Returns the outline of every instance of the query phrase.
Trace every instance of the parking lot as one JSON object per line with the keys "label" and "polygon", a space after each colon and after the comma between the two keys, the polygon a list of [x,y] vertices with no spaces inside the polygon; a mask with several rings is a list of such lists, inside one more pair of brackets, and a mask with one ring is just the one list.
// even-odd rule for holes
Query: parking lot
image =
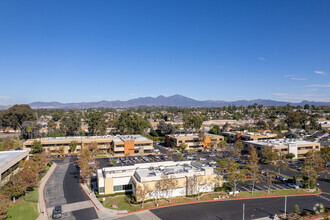
{"label": "parking lot", "polygon": [[[138,163],[158,162],[172,160],[176,161],[185,160],[192,160],[197,161],[203,164],[203,166],[209,166],[215,168],[219,168],[217,160],[225,158],[233,158],[229,151],[205,150],[198,150],[194,152],[190,152],[184,153],[178,157],[178,152],[159,144],[155,145],[155,149],[158,155],[151,154],[143,156],[129,156],[106,158],[96,158],[98,168],[117,166],[129,166]],[[292,189],[292,187],[288,186],[286,182],[276,179],[270,188],[272,190],[283,190]],[[247,179],[244,183],[239,183],[237,186],[237,190],[241,192],[252,191],[252,182]],[[255,184],[254,191],[264,191],[269,190],[264,180],[260,182]],[[261,165],[261,169],[266,169],[265,165]]]}

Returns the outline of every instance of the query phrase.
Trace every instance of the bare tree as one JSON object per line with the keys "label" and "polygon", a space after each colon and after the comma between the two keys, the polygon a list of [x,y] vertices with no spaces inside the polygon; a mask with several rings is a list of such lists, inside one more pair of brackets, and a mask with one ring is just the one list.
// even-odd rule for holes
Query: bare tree
{"label": "bare tree", "polygon": [[137,201],[140,200],[142,200],[142,208],[144,208],[144,202],[147,197],[150,196],[150,195],[152,192],[151,188],[146,184],[145,185],[141,186],[143,185],[138,185],[135,192],[135,196]]}
{"label": "bare tree", "polygon": [[251,173],[252,189],[251,191],[252,195],[253,195],[255,184],[256,183],[260,182],[261,176],[259,171],[260,169],[260,165],[258,164],[259,158],[258,160],[258,155],[254,146],[250,146],[249,152],[249,156],[247,161],[247,165],[246,166],[249,171],[250,175]]}
{"label": "bare tree", "polygon": [[232,159],[229,161],[229,165],[227,170],[228,176],[227,178],[229,182],[230,182],[234,189],[234,196],[236,195],[236,191],[237,185],[239,182],[244,182],[245,180],[245,175],[239,168],[239,164],[237,163]]}

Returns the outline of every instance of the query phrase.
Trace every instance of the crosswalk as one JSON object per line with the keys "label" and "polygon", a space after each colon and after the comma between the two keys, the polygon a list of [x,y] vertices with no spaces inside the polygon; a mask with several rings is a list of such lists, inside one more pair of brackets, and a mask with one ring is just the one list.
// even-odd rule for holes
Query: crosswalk
{"label": "crosswalk", "polygon": [[[284,190],[293,189],[283,184],[272,184],[270,187],[271,190]],[[238,190],[243,192],[246,191],[251,191],[252,189],[252,185],[244,184],[239,184],[237,187]],[[264,191],[268,190],[268,186],[264,184],[259,184],[261,183],[254,185],[254,191]]]}
{"label": "crosswalk", "polygon": [[321,195],[317,195],[318,197],[327,201],[330,202],[330,198],[328,198],[324,196]]}

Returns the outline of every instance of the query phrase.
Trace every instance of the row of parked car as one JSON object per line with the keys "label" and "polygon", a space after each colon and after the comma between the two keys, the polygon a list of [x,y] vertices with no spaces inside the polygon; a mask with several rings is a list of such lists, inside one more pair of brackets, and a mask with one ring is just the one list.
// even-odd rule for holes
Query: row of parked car
{"label": "row of parked car", "polygon": [[282,182],[287,184],[286,185],[290,187],[290,188],[297,189],[300,187],[292,182],[294,181],[290,179],[290,181],[288,178],[281,175],[277,175],[276,178]]}

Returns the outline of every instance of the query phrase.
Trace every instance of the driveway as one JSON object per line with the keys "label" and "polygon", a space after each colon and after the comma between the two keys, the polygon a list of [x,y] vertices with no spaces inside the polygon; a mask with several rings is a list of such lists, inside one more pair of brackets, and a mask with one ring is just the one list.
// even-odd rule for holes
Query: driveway
{"label": "driveway", "polygon": [[63,219],[79,219],[83,220],[98,219],[98,217],[93,205],[89,199],[81,188],[79,183],[78,172],[74,164],[75,162],[75,158],[67,158],[63,160],[55,160],[57,166],[47,183],[45,187],[45,197],[48,213],[50,216],[54,206],[57,205],[62,205],[63,215]]}

